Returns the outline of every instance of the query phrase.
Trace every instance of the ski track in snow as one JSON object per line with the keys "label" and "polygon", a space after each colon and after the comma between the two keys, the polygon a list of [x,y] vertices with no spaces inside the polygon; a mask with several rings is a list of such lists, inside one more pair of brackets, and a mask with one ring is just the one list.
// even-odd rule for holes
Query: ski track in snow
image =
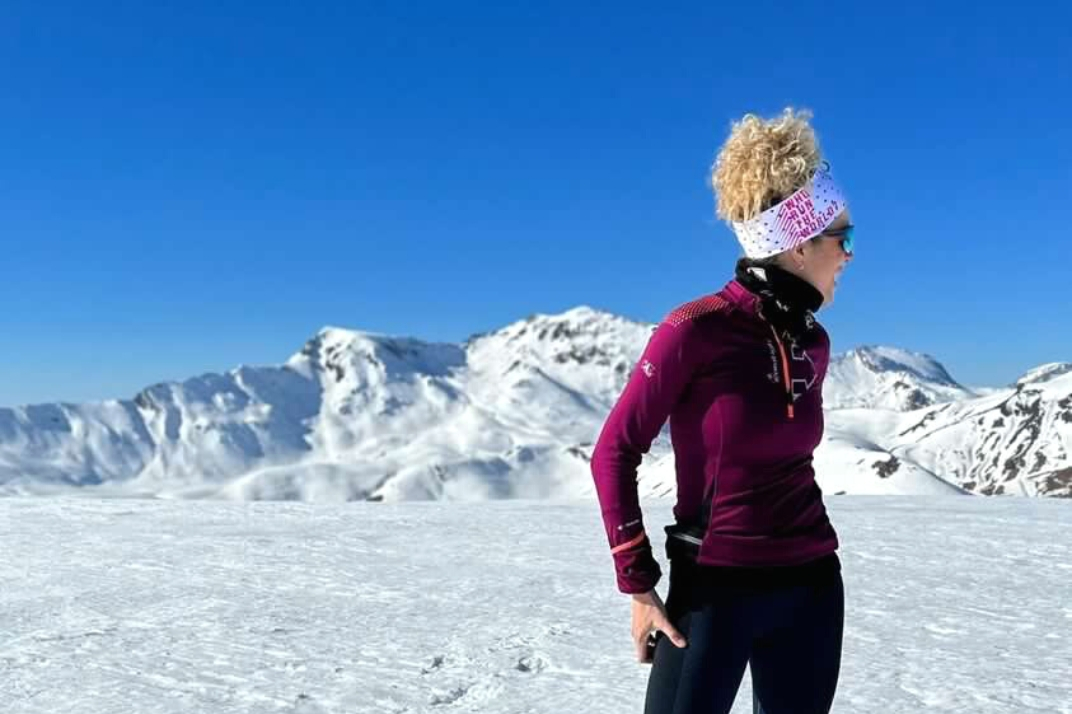
{"label": "ski track in snow", "polygon": [[[595,502],[408,503],[331,505],[68,499],[0,499],[0,700],[9,714],[69,711],[79,714],[184,712],[411,713],[501,712],[522,714],[641,713],[648,668],[634,662],[629,634],[629,599],[617,591]],[[1072,502],[958,497],[827,497],[828,506],[840,536],[847,596],[847,620],[841,681],[834,712],[1072,713]],[[660,537],[672,504],[656,500],[644,508],[649,532]],[[750,713],[750,689],[746,675],[733,713]]]}

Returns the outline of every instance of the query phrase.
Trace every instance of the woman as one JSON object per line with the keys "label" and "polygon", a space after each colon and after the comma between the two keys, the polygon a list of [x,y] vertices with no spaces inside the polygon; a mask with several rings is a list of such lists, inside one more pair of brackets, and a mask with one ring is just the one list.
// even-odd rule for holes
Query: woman
{"label": "woman", "polygon": [[[735,124],[716,161],[712,177],[720,217],[730,222],[744,252],[733,279],[720,291],[677,307],[657,327],[626,387],[606,421],[593,454],[592,471],[621,592],[632,595],[632,632],[640,662],[652,662],[645,714],[716,714],[730,711],[746,665],[751,668],[756,710],[769,714],[828,712],[833,699],[840,665],[844,602],[836,535],[828,519],[812,466],[812,455],[823,434],[822,385],[829,359],[829,338],[812,313],[833,300],[838,275],[852,257],[852,229],[845,200],[821,157],[808,115],[789,110],[771,121],[748,115]],[[665,606],[655,588],[661,574],[643,525],[636,484],[636,468],[669,417],[677,480],[676,524],[666,528],[671,581]]]}

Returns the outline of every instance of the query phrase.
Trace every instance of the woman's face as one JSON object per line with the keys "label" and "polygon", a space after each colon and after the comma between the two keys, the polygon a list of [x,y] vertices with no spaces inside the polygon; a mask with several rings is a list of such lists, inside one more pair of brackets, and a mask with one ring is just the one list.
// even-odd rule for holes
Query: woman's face
{"label": "woman's face", "polygon": [[824,298],[824,305],[830,305],[833,301],[839,275],[852,258],[852,253],[846,253],[842,247],[842,235],[825,235],[829,233],[834,233],[850,225],[850,216],[846,210],[820,235],[799,247],[799,254],[792,257],[798,261],[796,273],[805,279],[821,292]]}

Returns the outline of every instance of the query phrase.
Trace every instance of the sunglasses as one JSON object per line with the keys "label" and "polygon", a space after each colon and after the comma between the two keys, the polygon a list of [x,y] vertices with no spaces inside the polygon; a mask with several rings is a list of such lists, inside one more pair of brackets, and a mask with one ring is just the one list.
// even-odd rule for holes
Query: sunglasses
{"label": "sunglasses", "polygon": [[838,239],[842,251],[847,255],[853,255],[853,247],[854,225],[848,225],[841,228],[821,232],[818,237]]}

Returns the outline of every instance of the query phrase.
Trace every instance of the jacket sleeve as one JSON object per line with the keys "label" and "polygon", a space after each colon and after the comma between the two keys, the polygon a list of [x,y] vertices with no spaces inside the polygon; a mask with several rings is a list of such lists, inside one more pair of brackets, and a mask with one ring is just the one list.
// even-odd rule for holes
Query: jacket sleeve
{"label": "jacket sleeve", "polygon": [[694,374],[702,350],[692,320],[662,322],[651,337],[626,386],[605,422],[593,452],[591,468],[608,541],[616,570],[618,589],[624,593],[644,593],[654,588],[661,575],[642,521],[637,484],[637,469]]}

